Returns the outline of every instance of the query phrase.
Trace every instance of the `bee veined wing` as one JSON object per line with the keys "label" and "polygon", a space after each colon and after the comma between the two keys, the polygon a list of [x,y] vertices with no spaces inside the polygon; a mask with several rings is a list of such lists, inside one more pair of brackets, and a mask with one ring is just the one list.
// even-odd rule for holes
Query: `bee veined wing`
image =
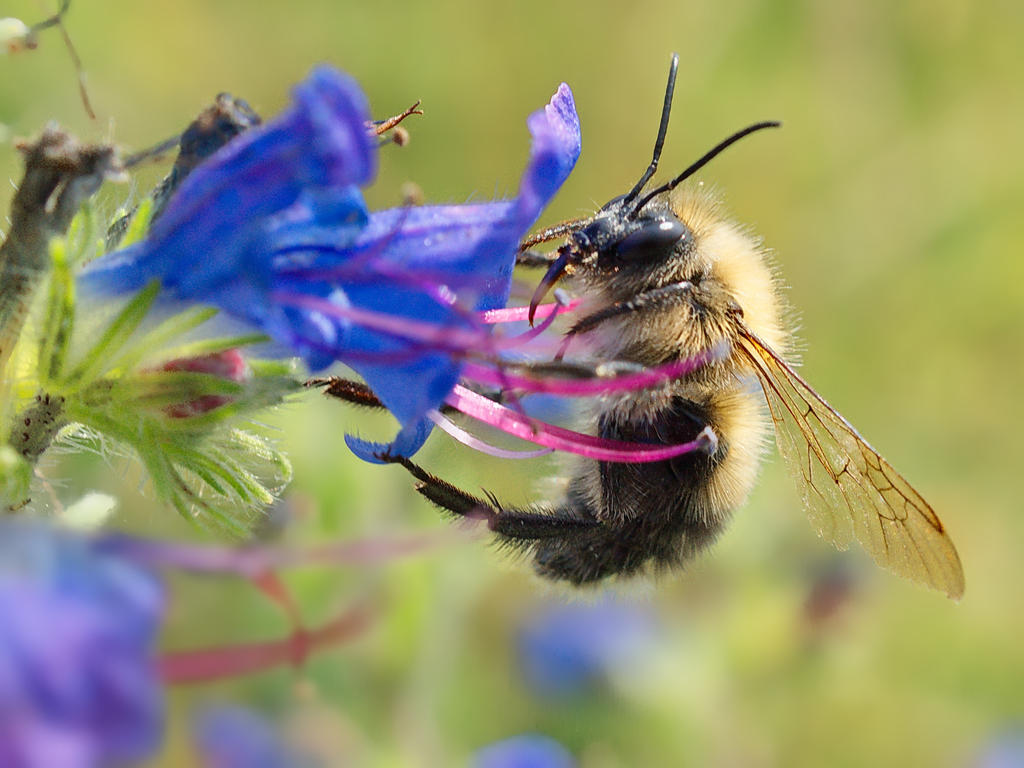
{"label": "bee veined wing", "polygon": [[923,497],[772,349],[744,327],[740,347],[753,363],[768,403],[780,452],[798,485],[813,525],[820,535],[842,549],[855,537],[882,567],[946,593],[950,598],[959,599],[964,591],[964,577],[958,554],[941,521]]}

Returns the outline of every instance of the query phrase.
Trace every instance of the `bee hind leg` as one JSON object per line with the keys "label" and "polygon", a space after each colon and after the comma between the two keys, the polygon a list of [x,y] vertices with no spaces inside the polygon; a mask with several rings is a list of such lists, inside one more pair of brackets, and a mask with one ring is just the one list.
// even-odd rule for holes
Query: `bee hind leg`
{"label": "bee hind leg", "polygon": [[385,454],[377,457],[384,461],[401,464],[417,481],[416,490],[435,505],[448,512],[461,517],[486,520],[488,527],[506,543],[525,548],[538,540],[568,538],[582,530],[591,529],[602,525],[596,519],[572,516],[561,510],[527,510],[505,507],[491,494],[487,493],[486,500],[472,495],[452,484],[428,472],[407,458]]}

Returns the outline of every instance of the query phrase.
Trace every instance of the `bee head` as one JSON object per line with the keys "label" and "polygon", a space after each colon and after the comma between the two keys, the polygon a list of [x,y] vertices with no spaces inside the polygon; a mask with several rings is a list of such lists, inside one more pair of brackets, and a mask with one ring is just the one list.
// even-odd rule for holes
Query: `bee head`
{"label": "bee head", "polygon": [[693,235],[687,226],[665,205],[648,206],[647,210],[639,214],[633,213],[625,199],[625,195],[615,199],[582,228],[570,236],[571,247],[579,254],[594,254],[593,265],[601,271],[636,268],[649,269],[668,259],[683,255],[693,247]]}
{"label": "bee head", "polygon": [[777,127],[780,123],[767,121],[754,124],[734,134],[721,142],[669,182],[645,193],[644,188],[657,169],[667,132],[678,66],[678,55],[673,54],[652,161],[630,191],[611,200],[592,218],[569,236],[569,243],[574,256],[570,261],[596,258],[595,266],[602,271],[627,269],[632,266],[654,267],[670,259],[684,255],[694,247],[693,234],[662,200],[668,192],[695,173],[726,148],[747,135],[767,127]]}
{"label": "bee head", "polygon": [[780,123],[773,121],[755,123],[723,140],[672,180],[644,194],[644,188],[657,169],[667,132],[678,65],[678,55],[673,53],[658,132],[651,163],[630,191],[609,201],[595,215],[572,230],[566,246],[562,247],[535,291],[530,306],[531,323],[536,308],[547,292],[570,267],[578,266],[604,273],[630,275],[637,280],[645,270],[649,274],[680,256],[684,257],[695,249],[693,233],[670,209],[664,199],[670,191],[699,170],[725,149],[745,136],[765,128],[778,127]]}

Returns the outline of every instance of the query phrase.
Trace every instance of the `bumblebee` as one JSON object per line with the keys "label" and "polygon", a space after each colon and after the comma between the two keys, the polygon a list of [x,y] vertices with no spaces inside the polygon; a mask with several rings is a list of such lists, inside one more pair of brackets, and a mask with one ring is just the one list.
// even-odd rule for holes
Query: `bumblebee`
{"label": "bumblebee", "polygon": [[[583,431],[611,440],[673,445],[710,435],[706,450],[651,463],[614,463],[572,456],[564,498],[520,510],[471,495],[402,457],[381,457],[403,465],[418,481],[417,491],[443,509],[458,516],[483,516],[502,542],[530,554],[541,577],[580,586],[645,570],[681,566],[710,546],[751,492],[771,430],[818,533],[841,549],[855,538],[881,566],[959,599],[965,582],[956,550],[933,508],[787,362],[790,343],[779,286],[761,245],[725,216],[708,193],[681,184],[724,149],[750,133],[779,124],[757,123],[727,138],[668,183],[646,190],[657,168],[667,128],[678,61],[673,57],[653,159],[637,183],[591,217],[554,226],[524,241],[520,264],[548,268],[531,303],[531,311],[555,283],[564,278],[584,300],[566,341],[584,336],[593,359],[653,367],[693,358],[712,349],[724,351],[688,375],[648,389],[602,396],[582,417]],[[367,406],[373,395],[355,383],[335,379],[326,392]],[[564,236],[566,242],[552,254],[531,250],[538,244]]]}

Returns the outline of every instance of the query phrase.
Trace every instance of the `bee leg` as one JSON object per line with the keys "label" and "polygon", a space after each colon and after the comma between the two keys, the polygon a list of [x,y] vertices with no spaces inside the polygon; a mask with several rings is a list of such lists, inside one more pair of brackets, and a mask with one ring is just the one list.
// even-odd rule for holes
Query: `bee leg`
{"label": "bee leg", "polygon": [[528,268],[547,268],[557,259],[557,253],[550,253],[528,250],[517,253],[516,260],[517,266],[522,266]]}
{"label": "bee leg", "polygon": [[590,221],[589,217],[577,219],[568,220],[542,230],[524,239],[519,245],[520,253],[524,252],[539,244],[564,237],[580,229]]}
{"label": "bee leg", "polygon": [[332,377],[308,379],[303,386],[310,387],[324,387],[323,391],[324,395],[337,398],[346,402],[363,407],[377,409],[385,409],[384,405],[368,386],[362,382],[331,376]]}
{"label": "bee leg", "polygon": [[579,320],[567,331],[567,336],[589,331],[605,321],[617,317],[679,304],[690,300],[694,285],[688,281],[680,282],[642,292],[629,300],[615,303]]}
{"label": "bee leg", "polygon": [[503,507],[494,496],[488,493],[486,500],[474,496],[446,481],[428,472],[407,458],[385,454],[377,457],[387,462],[400,464],[419,481],[415,487],[418,492],[438,507],[453,514],[471,519],[486,519],[489,528],[509,544],[527,547],[530,542],[545,539],[565,538],[582,529],[589,529],[601,525],[596,519],[570,516],[561,511],[530,511]]}
{"label": "bee leg", "polygon": [[[362,382],[332,376],[321,378],[313,378],[306,381],[303,386],[310,387],[323,387],[323,395],[333,397],[357,406],[374,409],[387,409],[368,385]],[[450,415],[459,411],[443,403],[438,410],[442,413]],[[487,397],[497,402],[501,401],[501,392],[497,393],[482,393]]]}
{"label": "bee leg", "polygon": [[573,380],[586,380],[607,378],[644,372],[646,367],[636,362],[615,360],[576,360],[568,362],[560,360],[525,363],[514,362],[502,364],[504,370],[537,377]]}

